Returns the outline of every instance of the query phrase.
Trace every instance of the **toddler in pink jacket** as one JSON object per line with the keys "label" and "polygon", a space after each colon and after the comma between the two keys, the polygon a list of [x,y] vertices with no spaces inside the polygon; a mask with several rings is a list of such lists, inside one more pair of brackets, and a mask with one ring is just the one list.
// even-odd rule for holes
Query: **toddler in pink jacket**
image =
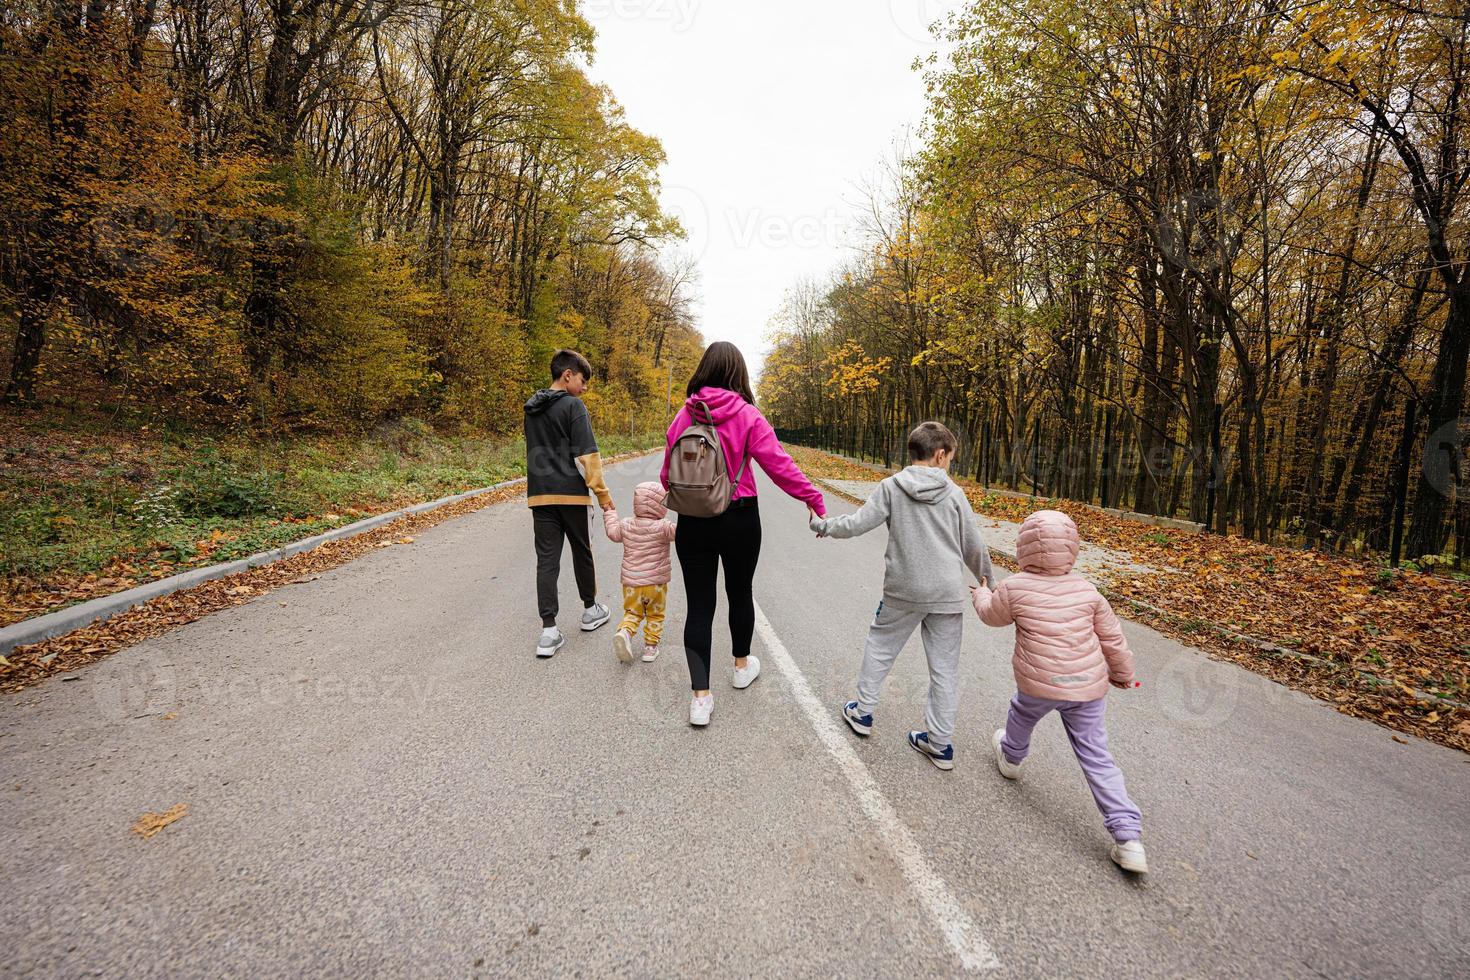
{"label": "toddler in pink jacket", "polygon": [[633,662],[632,640],[641,622],[645,641],[641,660],[651,662],[657,658],[664,620],[668,586],[671,576],[670,545],[673,541],[677,525],[666,518],[665,491],[660,483],[645,482],[637,485],[634,492],[634,517],[622,520],[611,506],[603,512],[607,535],[612,542],[622,542],[624,549],[621,572],[624,600],[624,617],[613,638],[615,653],[623,663]]}
{"label": "toddler in pink jacket", "polygon": [[1034,726],[1049,712],[1057,711],[1107,828],[1114,838],[1111,858],[1127,871],[1146,873],[1146,856],[1141,840],[1141,814],[1127,794],[1124,779],[1108,748],[1104,719],[1105,698],[1109,685],[1123,689],[1135,687],[1132,654],[1109,602],[1073,568],[1079,551],[1079,534],[1073,519],[1058,511],[1044,510],[1031,514],[1022,525],[1016,548],[1020,573],[1010,576],[993,591],[984,582],[972,591],[975,610],[986,624],[997,627],[1015,624],[1013,669],[1018,691],[1012,699],[1005,728],[995,731],[992,742],[999,771],[1008,779],[1019,778]]}

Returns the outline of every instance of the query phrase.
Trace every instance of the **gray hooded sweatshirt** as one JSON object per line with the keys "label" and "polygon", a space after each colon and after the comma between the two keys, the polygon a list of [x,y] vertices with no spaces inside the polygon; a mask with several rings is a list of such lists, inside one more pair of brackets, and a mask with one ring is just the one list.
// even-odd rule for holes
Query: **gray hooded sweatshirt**
{"label": "gray hooded sweatshirt", "polygon": [[821,534],[837,538],[856,537],[886,523],[890,532],[885,558],[884,603],[895,608],[940,613],[962,613],[971,606],[965,569],[994,586],[995,578],[987,548],[977,528],[975,515],[965,494],[941,468],[915,464],[883,480],[857,512],[846,516],[812,519],[811,528]]}

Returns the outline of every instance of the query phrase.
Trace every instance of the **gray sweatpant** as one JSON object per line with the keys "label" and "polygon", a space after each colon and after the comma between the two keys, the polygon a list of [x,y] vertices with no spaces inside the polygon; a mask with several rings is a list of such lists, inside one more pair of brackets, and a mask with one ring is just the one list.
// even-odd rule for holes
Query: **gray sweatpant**
{"label": "gray sweatpant", "polygon": [[929,682],[926,722],[930,743],[941,749],[951,743],[958,700],[958,666],[962,639],[963,617],[961,613],[920,612],[893,608],[886,603],[880,603],[868,635],[858,681],[858,704],[862,713],[872,713],[877,705],[881,688],[895,660],[916,627],[920,627],[922,640],[928,664]]}

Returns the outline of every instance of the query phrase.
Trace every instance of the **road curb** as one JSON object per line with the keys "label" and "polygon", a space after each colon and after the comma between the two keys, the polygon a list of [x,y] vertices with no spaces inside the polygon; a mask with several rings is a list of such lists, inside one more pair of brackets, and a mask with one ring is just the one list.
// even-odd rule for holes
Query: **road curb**
{"label": "road curb", "polygon": [[273,563],[314,549],[324,544],[356,536],[401,518],[438,509],[460,501],[524,483],[526,478],[520,477],[490,486],[476,489],[372,516],[332,530],[237,560],[181,573],[121,592],[98,598],[0,628],[0,655],[6,655],[18,646],[41,642],[114,617],[149,600],[257,567]]}

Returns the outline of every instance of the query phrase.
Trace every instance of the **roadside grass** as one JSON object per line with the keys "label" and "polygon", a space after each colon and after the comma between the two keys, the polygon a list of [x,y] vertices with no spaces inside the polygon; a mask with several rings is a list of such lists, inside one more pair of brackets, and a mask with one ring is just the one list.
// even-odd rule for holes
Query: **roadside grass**
{"label": "roadside grass", "polygon": [[[300,435],[269,439],[176,420],[162,424],[51,408],[34,411],[0,410],[0,626],[187,569],[242,557],[355,521],[369,515],[523,476],[525,457],[523,440],[443,435],[415,419],[401,420],[361,435]],[[662,444],[661,432],[638,436],[610,435],[600,440],[607,456]]]}

